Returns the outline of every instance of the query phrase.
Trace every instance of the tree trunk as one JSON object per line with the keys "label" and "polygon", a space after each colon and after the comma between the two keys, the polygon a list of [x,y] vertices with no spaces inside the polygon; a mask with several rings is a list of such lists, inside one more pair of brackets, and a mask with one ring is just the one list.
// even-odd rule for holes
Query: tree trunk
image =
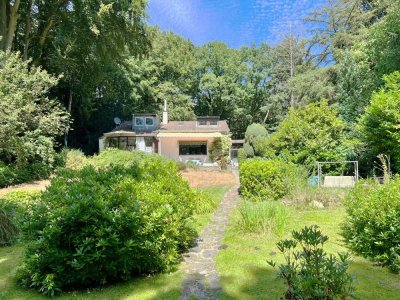
{"label": "tree trunk", "polygon": [[[70,90],[69,95],[68,108],[68,112],[70,116],[71,114],[72,109],[73,95],[72,90]],[[68,138],[69,126],[68,126],[65,133],[64,138],[64,146],[67,147],[68,147]]]}
{"label": "tree trunk", "polygon": [[37,65],[39,64],[43,51],[44,46],[49,33],[53,26],[54,25],[56,16],[61,6],[66,5],[68,1],[66,0],[60,0],[56,2],[56,3],[53,7],[47,20],[47,22],[45,26],[41,32],[39,39],[39,54],[34,61],[34,64]]}
{"label": "tree trunk", "polygon": [[[292,37],[291,35],[289,40],[290,44],[290,78],[292,79],[294,75],[294,66],[293,43]],[[292,89],[290,92],[290,106],[293,107],[294,105],[294,97]]]}
{"label": "tree trunk", "polygon": [[5,46],[5,50],[11,50],[12,48],[18,19],[19,16],[18,11],[20,3],[20,0],[15,0],[15,1],[14,5],[9,7],[9,16],[7,32],[6,37],[7,35]]}
{"label": "tree trunk", "polygon": [[0,44],[0,48],[1,50],[5,50],[6,49],[5,46],[7,42],[6,40],[7,38],[7,14],[8,0],[0,0],[0,38],[1,36]]}
{"label": "tree trunk", "polygon": [[27,13],[26,20],[25,35],[24,46],[23,59],[26,61],[28,59],[28,55],[30,38],[30,34],[32,22],[31,14],[32,4],[32,0],[29,0]]}

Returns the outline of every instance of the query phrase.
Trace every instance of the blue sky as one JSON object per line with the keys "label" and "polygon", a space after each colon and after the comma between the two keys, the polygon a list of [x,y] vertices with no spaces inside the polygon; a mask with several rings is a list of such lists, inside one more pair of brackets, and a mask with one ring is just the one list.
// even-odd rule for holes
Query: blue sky
{"label": "blue sky", "polygon": [[292,24],[292,32],[301,36],[306,36],[308,28],[301,20],[310,11],[322,7],[328,0],[148,0],[149,4],[148,12],[150,25],[157,25],[163,30],[170,30],[184,37],[199,45],[216,40],[227,42],[228,46],[236,48],[254,43],[267,42],[274,45],[286,34],[290,33],[290,24]]}

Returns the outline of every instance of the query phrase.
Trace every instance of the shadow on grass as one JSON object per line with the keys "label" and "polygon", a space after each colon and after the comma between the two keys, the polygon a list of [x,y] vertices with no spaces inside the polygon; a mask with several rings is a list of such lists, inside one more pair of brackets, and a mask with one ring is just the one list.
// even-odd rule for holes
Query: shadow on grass
{"label": "shadow on grass", "polygon": [[[276,300],[281,299],[286,291],[286,287],[283,279],[277,277],[277,270],[267,267],[248,266],[244,271],[246,276],[225,276],[221,277],[221,281],[223,289],[221,300],[241,299],[250,300],[255,299]],[[398,300],[400,293],[400,275],[392,273],[386,268],[373,265],[370,261],[359,258],[352,262],[350,268],[349,273],[355,276],[356,299],[371,300],[381,299],[390,300]]]}
{"label": "shadow on grass", "polygon": [[245,281],[238,281],[236,276],[225,276],[221,277],[221,282],[223,290],[221,299],[269,299],[273,300],[281,298],[286,290],[283,280],[277,277],[277,271],[272,268],[264,267],[249,266],[246,271]]}

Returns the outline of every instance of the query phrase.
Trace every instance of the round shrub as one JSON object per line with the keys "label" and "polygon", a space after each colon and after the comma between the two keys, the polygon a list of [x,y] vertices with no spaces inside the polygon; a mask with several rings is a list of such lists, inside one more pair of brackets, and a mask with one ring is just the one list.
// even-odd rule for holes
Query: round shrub
{"label": "round shrub", "polygon": [[292,165],[279,160],[272,160],[251,159],[244,161],[239,165],[241,192],[244,197],[252,199],[271,200],[277,200],[289,194],[292,188],[293,177],[295,173],[295,167]]}
{"label": "round shrub", "polygon": [[64,169],[60,171],[59,176],[53,179],[50,186],[41,196],[41,200],[31,210],[24,228],[24,232],[29,242],[23,263],[18,272],[18,280],[21,285],[38,289],[44,294],[53,295],[59,291],[103,285],[115,281],[126,280],[136,275],[160,272],[168,270],[180,260],[180,252],[188,247],[193,238],[193,231],[189,225],[194,206],[192,202],[195,194],[177,172],[176,163],[167,162],[157,157],[153,159],[148,156],[141,166],[133,165],[129,167],[113,166],[101,169],[96,169],[90,166],[77,170]]}
{"label": "round shrub", "polygon": [[88,160],[82,151],[78,149],[65,149],[62,154],[64,157],[64,166],[67,168],[77,170],[77,169],[81,169],[88,164]]}
{"label": "round shrub", "polygon": [[370,258],[387,266],[393,271],[397,273],[400,271],[400,176],[383,185],[373,182],[360,182],[348,195],[345,201],[348,216],[345,222],[343,233],[346,240],[351,248],[357,253],[366,257]]}

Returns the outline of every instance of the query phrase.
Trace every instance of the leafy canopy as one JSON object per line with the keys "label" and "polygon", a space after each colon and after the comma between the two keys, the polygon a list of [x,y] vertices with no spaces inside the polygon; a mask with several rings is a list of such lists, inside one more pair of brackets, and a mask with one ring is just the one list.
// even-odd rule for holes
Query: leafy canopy
{"label": "leafy canopy", "polygon": [[59,79],[36,67],[29,67],[27,61],[22,61],[19,54],[6,53],[0,50],[0,159],[6,162],[21,164],[29,162],[42,162],[50,165],[54,163],[54,157],[55,153],[54,148],[57,137],[64,133],[68,125],[69,116],[58,102],[48,97],[49,90],[57,84]]}
{"label": "leafy canopy", "polygon": [[365,115],[360,119],[360,129],[362,134],[362,138],[370,152],[375,156],[382,154],[389,155],[394,162],[394,166],[398,171],[400,168],[400,130],[399,126],[400,122],[400,72],[397,71],[384,77],[385,86],[373,94],[370,104],[366,109]]}
{"label": "leafy canopy", "polygon": [[338,113],[336,109],[328,105],[327,100],[322,102],[309,104],[303,108],[295,109],[291,109],[287,118],[279,124],[277,131],[264,140],[259,146],[264,152],[264,156],[274,154],[290,162],[307,166],[310,171],[315,167],[317,161],[344,161],[349,153],[349,142],[344,135],[344,122],[338,117]]}

